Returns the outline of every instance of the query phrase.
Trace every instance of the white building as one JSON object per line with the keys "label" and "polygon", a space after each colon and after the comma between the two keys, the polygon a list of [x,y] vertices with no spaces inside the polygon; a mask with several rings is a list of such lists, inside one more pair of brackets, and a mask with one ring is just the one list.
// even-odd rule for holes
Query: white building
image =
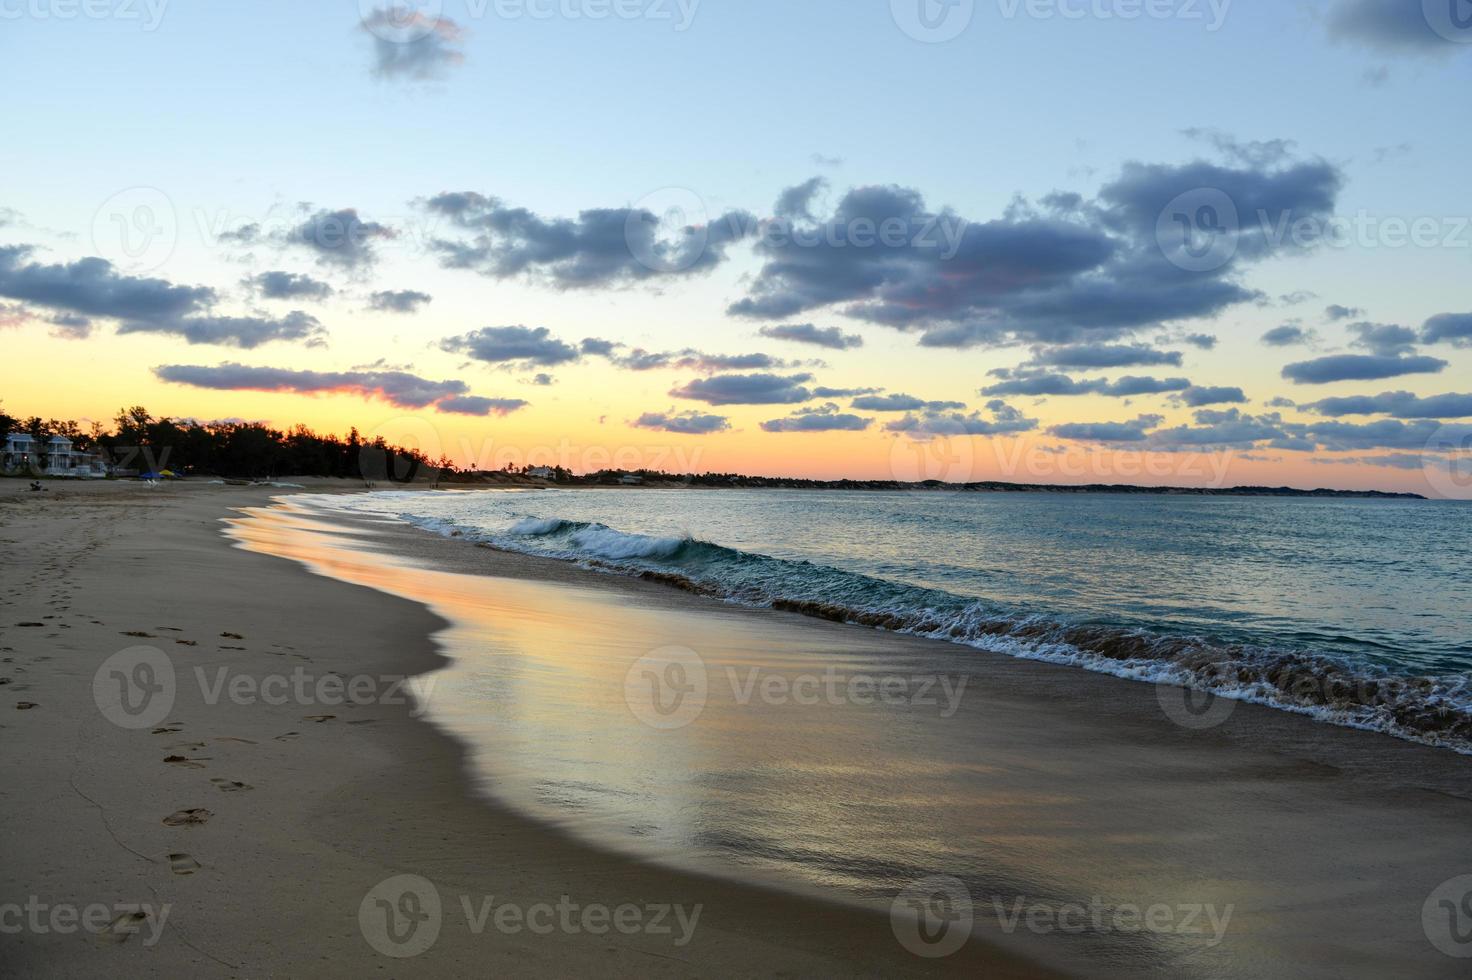
{"label": "white building", "polygon": [[556,471],[551,467],[543,466],[531,467],[527,472],[527,476],[533,479],[541,479],[555,482],[557,477]]}
{"label": "white building", "polygon": [[628,486],[643,485],[643,477],[636,474],[630,474],[626,473],[619,477],[619,484]]}
{"label": "white building", "polygon": [[103,477],[107,475],[106,467],[98,454],[74,450],[72,441],[62,436],[48,438],[43,449],[30,434],[22,432],[6,434],[0,458],[0,468],[7,472],[28,472],[40,475],[80,477]]}

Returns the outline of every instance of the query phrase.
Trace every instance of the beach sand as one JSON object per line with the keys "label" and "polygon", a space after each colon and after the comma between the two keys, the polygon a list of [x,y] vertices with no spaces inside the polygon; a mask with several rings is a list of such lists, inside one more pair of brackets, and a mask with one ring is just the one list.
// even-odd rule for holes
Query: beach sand
{"label": "beach sand", "polygon": [[[1153,686],[779,613],[729,607],[659,585],[471,546],[398,525],[333,522],[267,508],[283,491],[212,486],[67,486],[28,496],[0,485],[0,542],[6,550],[0,629],[5,784],[1,788],[0,903],[169,903],[168,919],[151,947],[148,921],[129,939],[31,930],[0,937],[0,975],[422,975],[497,974],[971,975],[1461,977],[1466,967],[1433,946],[1422,910],[1442,882],[1472,872],[1472,761],[1454,754],[1244,704],[1214,728],[1193,731],[1164,717]],[[1066,935],[1043,926],[1007,933],[979,910],[972,940],[946,959],[923,959],[902,947],[883,911],[651,864],[596,847],[494,802],[495,767],[402,707],[205,702],[196,683],[180,683],[173,709],[156,727],[122,728],[103,717],[93,697],[93,676],[108,657],[139,644],[165,650],[173,663],[256,678],[295,670],[389,677],[443,670],[459,645],[516,642],[631,655],[665,632],[721,657],[966,657],[980,680],[966,695],[977,776],[995,801],[967,830],[998,848],[998,874],[1024,906],[1036,895],[1086,902],[1094,892],[1233,910],[1220,943],[1153,942],[1136,935]],[[507,903],[702,907],[688,944],[665,934],[473,931],[459,899]],[[372,949],[358,914],[375,885],[398,874],[428,879],[445,905],[437,941],[415,959],[391,960]],[[194,809],[210,810],[206,823],[166,826],[165,817]],[[252,550],[233,548],[221,533],[225,517]]]}
{"label": "beach sand", "polygon": [[[206,701],[190,675],[195,666],[256,679],[294,671],[392,677],[434,670],[443,662],[430,637],[447,625],[420,605],[310,574],[296,564],[232,547],[219,522],[236,508],[266,505],[280,490],[209,485],[50,484],[47,493],[26,493],[22,481],[0,481],[0,677],[10,681],[0,688],[0,908],[16,907],[0,926],[40,921],[0,935],[0,977],[180,976],[913,975],[945,970],[991,977],[1045,977],[1050,972],[980,940],[940,964],[908,954],[895,940],[886,917],[861,909],[656,867],[597,850],[469,794],[462,748],[411,714],[408,706],[332,707]],[[109,657],[138,645],[166,651],[182,672],[172,712],[154,726],[126,730],[103,717],[93,696],[93,676]],[[430,880],[443,901],[443,923],[433,947],[412,959],[390,959],[369,946],[358,914],[372,888],[403,873]],[[637,907],[641,922],[669,932],[622,932],[600,919],[543,934],[467,924],[465,895],[473,923],[489,898],[527,910],[568,897],[580,907]],[[687,944],[675,914],[655,926],[656,906],[697,907],[701,914]],[[74,908],[113,928],[87,932],[57,907]],[[209,811],[204,822],[169,826],[165,818],[191,810]]]}

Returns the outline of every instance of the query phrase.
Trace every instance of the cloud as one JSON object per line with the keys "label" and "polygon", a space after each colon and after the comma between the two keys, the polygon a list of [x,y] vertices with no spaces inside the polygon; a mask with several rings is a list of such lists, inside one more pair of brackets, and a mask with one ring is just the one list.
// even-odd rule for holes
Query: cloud
{"label": "cloud", "polygon": [[1244,448],[1268,440],[1273,448],[1293,448],[1280,442],[1295,435],[1283,426],[1281,417],[1275,413],[1255,417],[1234,408],[1224,410],[1201,409],[1194,413],[1195,425],[1182,425],[1153,432],[1150,437],[1151,447],[1167,449],[1215,447],[1220,448]]}
{"label": "cloud", "polygon": [[852,431],[863,431],[869,428],[875,420],[846,413],[842,413],[836,405],[830,403],[820,407],[799,410],[793,415],[786,418],[766,421],[760,424],[763,430],[772,433]]}
{"label": "cloud", "polygon": [[1337,304],[1331,304],[1325,308],[1325,317],[1332,322],[1356,318],[1362,316],[1364,311],[1358,308],[1344,306]]}
{"label": "cloud", "polygon": [[581,354],[577,348],[553,337],[546,327],[531,328],[516,325],[501,327],[487,327],[441,341],[439,346],[446,352],[461,353],[487,363],[516,363],[548,367],[577,360]]}
{"label": "cloud", "polygon": [[1186,405],[1193,408],[1216,404],[1231,403],[1245,403],[1247,399],[1241,387],[1190,387],[1180,395]]}
{"label": "cloud", "polygon": [[370,297],[370,309],[382,312],[409,314],[415,312],[432,301],[432,295],[414,290],[398,290],[396,291],[374,291]]}
{"label": "cloud", "polygon": [[1361,415],[1386,415],[1403,419],[1458,418],[1472,417],[1472,394],[1447,394],[1425,397],[1418,396],[1406,391],[1392,391],[1379,394],[1330,398],[1304,405],[1305,410],[1328,416]]}
{"label": "cloud", "polygon": [[1441,314],[1428,319],[1423,326],[1420,339],[1424,344],[1445,342],[1459,348],[1472,348],[1472,313],[1465,314]]}
{"label": "cloud", "polygon": [[458,380],[432,381],[409,373],[394,371],[357,371],[325,372],[249,366],[236,363],[228,363],[217,366],[165,365],[153,369],[154,374],[162,381],[213,390],[242,390],[312,394],[351,394],[381,400],[400,408],[422,409],[451,399],[452,406],[466,407],[461,400],[468,395],[468,385]]}
{"label": "cloud", "polygon": [[1272,329],[1263,334],[1261,339],[1263,343],[1269,346],[1284,347],[1304,344],[1315,338],[1313,332],[1291,322]]}
{"label": "cloud", "polygon": [[211,288],[179,286],[162,279],[120,275],[107,260],[96,257],[85,258],[66,264],[42,264],[26,261],[33,249],[22,246],[0,246],[0,296],[87,316],[121,319],[173,318],[201,311],[214,303],[217,294]]}
{"label": "cloud", "polygon": [[731,212],[708,223],[666,227],[663,219],[644,208],[606,208],[581,211],[576,219],[546,219],[524,208],[509,207],[496,198],[472,192],[448,192],[431,198],[423,204],[430,212],[447,218],[454,227],[473,234],[469,241],[435,238],[428,243],[446,268],[465,268],[496,279],[526,277],[563,289],[608,287],[641,282],[657,276],[702,274],[725,260],[729,244],[753,233],[757,220],[745,212]]}
{"label": "cloud", "polygon": [[701,401],[714,405],[755,404],[793,404],[810,400],[814,395],[805,385],[813,380],[811,373],[785,376],[762,373],[747,375],[718,375],[694,380],[671,391],[673,397]]}
{"label": "cloud", "polygon": [[299,299],[324,300],[332,295],[334,291],[329,284],[306,275],[275,270],[261,273],[242,280],[244,285],[266,299],[286,300]]}
{"label": "cloud", "polygon": [[1350,325],[1347,329],[1357,336],[1351,346],[1369,350],[1380,356],[1391,357],[1414,352],[1414,346],[1419,338],[1417,332],[1406,327],[1397,325],[1361,322]]}
{"label": "cloud", "polygon": [[672,410],[661,413],[645,413],[631,423],[635,427],[678,434],[695,435],[705,435],[725,431],[731,428],[729,419],[723,416],[711,414],[703,414],[693,411],[679,413]]}
{"label": "cloud", "polygon": [[[1434,29],[1428,16],[1428,7],[1419,0],[1339,0],[1329,13],[1326,25],[1331,38],[1363,45],[1391,53],[1441,55],[1451,54],[1459,46]],[[1453,11],[1452,0],[1438,0],[1438,5]]]}
{"label": "cloud", "polygon": [[845,334],[837,327],[820,328],[811,323],[764,326],[758,331],[764,336],[775,339],[808,344],[836,350],[847,350],[863,347],[863,336],[856,334]]}
{"label": "cloud", "polygon": [[92,334],[93,322],[90,318],[71,313],[56,313],[43,318],[54,327],[49,334],[57,339],[74,340],[81,340],[89,338]]}
{"label": "cloud", "polygon": [[474,396],[452,396],[441,400],[435,405],[438,410],[445,413],[484,417],[492,415],[503,416],[528,406],[530,402],[520,399],[490,398]]}
{"label": "cloud", "polygon": [[1078,380],[1064,374],[1046,373],[1022,374],[981,389],[981,394],[991,396],[1078,396],[1094,394],[1112,397],[1125,397],[1185,391],[1192,386],[1187,378],[1170,378],[1162,379],[1138,376],[1124,376],[1113,382],[1103,379]]}
{"label": "cloud", "polygon": [[823,386],[813,388],[814,397],[827,399],[850,398],[866,395],[882,393],[883,388],[835,388]]}
{"label": "cloud", "polygon": [[[1000,220],[976,221],[927,207],[919,192],[901,186],[863,187],[847,192],[823,221],[795,224],[787,235],[763,235],[754,247],[763,264],[746,297],[730,305],[729,313],[746,317],[787,317],[831,306],[853,318],[920,333],[922,345],[940,347],[996,346],[1012,342],[1089,343],[1116,339],[1161,322],[1213,315],[1258,296],[1234,280],[1243,266],[1278,252],[1303,251],[1295,242],[1279,242],[1271,229],[1331,215],[1343,177],[1335,166],[1319,161],[1260,167],[1225,167],[1203,162],[1174,166],[1132,163],[1092,201],[1050,196],[1054,212],[1014,206]],[[1159,236],[1159,221],[1173,201],[1210,187],[1231,200],[1243,218],[1233,254],[1211,272],[1194,272],[1171,262]],[[859,230],[894,229],[890,236],[856,246]]]}
{"label": "cloud", "polygon": [[782,191],[774,208],[775,214],[778,218],[816,220],[811,210],[814,200],[819,193],[827,187],[827,181],[821,177],[814,177],[803,183],[789,188]]}
{"label": "cloud", "polygon": [[258,316],[199,316],[168,320],[128,321],[118,327],[118,334],[151,333],[180,336],[189,344],[211,344],[251,349],[266,343],[280,341],[306,341],[310,347],[322,344],[325,332],[317,318],[302,311],[292,311],[285,316],[277,318]]}
{"label": "cloud", "polygon": [[1212,335],[1196,333],[1188,335],[1184,338],[1185,342],[1203,350],[1214,350],[1218,344],[1218,338]]}
{"label": "cloud", "polygon": [[1147,431],[1159,425],[1164,417],[1157,415],[1141,415],[1134,420],[1123,422],[1096,422],[1068,423],[1052,426],[1047,431],[1052,436],[1073,441],[1110,443],[1141,442],[1147,438]]}
{"label": "cloud", "polygon": [[906,435],[913,440],[923,440],[938,436],[990,436],[1025,433],[1037,429],[1038,420],[1028,417],[1000,399],[987,402],[990,419],[979,412],[964,414],[957,412],[926,412],[920,415],[910,415],[886,425],[884,431]]}
{"label": "cloud", "polygon": [[892,394],[888,395],[866,395],[855,398],[850,407],[859,410],[885,412],[910,412],[922,410],[932,412],[961,410],[966,407],[964,403],[951,401],[927,401],[907,394]]}
{"label": "cloud", "polygon": [[362,30],[371,35],[374,59],[372,71],[376,77],[387,79],[429,80],[442,77],[447,69],[463,62],[464,57],[460,48],[465,33],[456,22],[447,17],[428,17],[409,6],[397,5],[375,9],[362,20]]}
{"label": "cloud", "polygon": [[352,270],[372,266],[377,260],[375,241],[390,240],[396,237],[395,231],[388,226],[360,218],[356,209],[347,208],[334,211],[318,210],[288,232],[285,238],[286,243],[305,248],[315,254],[319,265]]}
{"label": "cloud", "polygon": [[1340,381],[1356,381],[1377,380],[1412,374],[1437,373],[1449,365],[1447,361],[1425,356],[1340,355],[1331,355],[1308,361],[1290,364],[1283,368],[1282,377],[1300,384],[1322,384]]}
{"label": "cloud", "polygon": [[1180,352],[1160,351],[1144,345],[1121,346],[1098,344],[1085,344],[1060,347],[1034,353],[1034,362],[1054,367],[1086,370],[1136,366],[1181,366],[1184,358]]}

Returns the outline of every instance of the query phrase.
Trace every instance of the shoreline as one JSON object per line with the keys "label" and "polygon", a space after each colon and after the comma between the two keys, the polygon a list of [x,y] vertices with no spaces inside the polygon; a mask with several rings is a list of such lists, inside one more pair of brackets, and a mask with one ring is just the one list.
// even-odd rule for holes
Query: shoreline
{"label": "shoreline", "polygon": [[[20,561],[6,562],[0,636],[6,713],[1,724],[15,779],[0,791],[4,830],[0,904],[39,901],[82,909],[145,905],[151,918],[108,925],[91,935],[31,929],[0,943],[0,970],[12,975],[285,974],[352,976],[396,966],[368,943],[358,913],[376,885],[407,872],[431,881],[443,899],[443,925],[432,947],[403,965],[431,973],[587,971],[682,976],[695,972],[914,975],[959,971],[1011,978],[1058,975],[980,940],[939,963],[913,956],[896,943],[885,917],[840,904],[650,865],[603,851],[472,795],[465,780],[464,748],[386,697],[368,706],[208,702],[193,673],[259,680],[304,670],[317,677],[412,677],[445,665],[435,637],[448,625],[419,604],[310,573],[288,562],[233,547],[219,524],[241,507],[268,506],[282,491],[259,487],[58,487],[52,494],[0,496],[0,539]],[[670,935],[617,932],[506,933],[479,916],[491,894],[497,906],[533,909],[568,896],[583,907],[667,906],[704,909],[687,945],[675,946]],[[157,728],[122,729],[100,715],[91,684],[104,660],[140,645],[162,650],[180,669],[177,699]],[[206,809],[205,822],[168,826],[166,817]],[[307,491],[358,489],[322,482]]]}
{"label": "shoreline", "polygon": [[[1000,822],[997,833],[1013,834],[1017,825],[1049,827],[1044,850],[1029,849],[1008,895],[1046,893],[1082,906],[1091,886],[1118,880],[1120,860],[1155,886],[1125,885],[1125,894],[1219,897],[1240,916],[1228,959],[1196,961],[1204,975],[1234,975],[1244,962],[1283,961],[1305,976],[1449,976],[1454,963],[1431,948],[1419,917],[1426,894],[1462,867],[1472,846],[1472,770],[1461,755],[1372,733],[1323,724],[1278,710],[1239,701],[1230,719],[1201,732],[1166,719],[1150,686],[1043,662],[984,655],[966,661],[983,685],[974,750],[998,770],[992,792],[1004,795],[1045,793]],[[550,589],[583,591],[610,606],[645,610],[659,619],[708,633],[717,619],[730,624],[752,650],[785,649],[786,643],[847,655],[864,648],[885,657],[958,658],[975,652],[936,640],[883,633],[769,609],[730,606],[652,582],[590,571],[565,562],[468,545],[397,520],[373,518],[377,541],[364,550],[389,552],[461,583],[544,583]],[[1076,941],[1037,935],[1021,937],[1024,951],[1063,963],[1089,963],[1079,972],[1095,976],[1111,961],[1125,974],[1179,976],[1187,962],[1093,936]],[[335,538],[349,542],[359,516],[334,515]],[[1310,898],[1325,891],[1340,896],[1326,905]],[[418,589],[412,576],[387,589]],[[474,607],[466,611],[445,617],[472,621]],[[1073,875],[1072,890],[1055,887]],[[472,592],[491,603],[494,592]]]}

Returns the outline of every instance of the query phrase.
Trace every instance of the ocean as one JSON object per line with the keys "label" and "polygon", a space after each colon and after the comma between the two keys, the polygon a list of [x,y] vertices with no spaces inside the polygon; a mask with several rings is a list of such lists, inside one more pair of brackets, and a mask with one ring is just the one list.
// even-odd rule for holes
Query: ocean
{"label": "ocean", "polygon": [[1472,506],[1464,502],[1357,499],[895,492],[610,489],[585,491],[389,492],[334,499],[343,510],[391,517],[501,549],[575,562],[604,572],[649,578],[726,602],[770,607],[961,644],[985,654],[1042,660],[1299,712],[1318,719],[1472,753]]}

